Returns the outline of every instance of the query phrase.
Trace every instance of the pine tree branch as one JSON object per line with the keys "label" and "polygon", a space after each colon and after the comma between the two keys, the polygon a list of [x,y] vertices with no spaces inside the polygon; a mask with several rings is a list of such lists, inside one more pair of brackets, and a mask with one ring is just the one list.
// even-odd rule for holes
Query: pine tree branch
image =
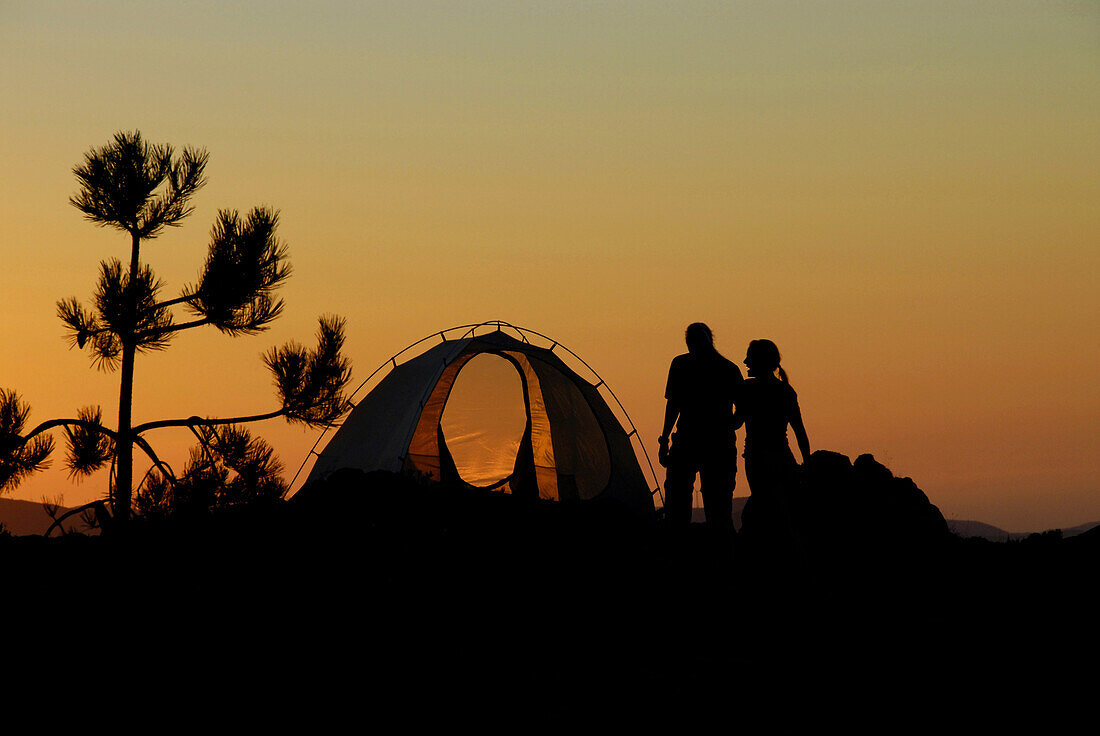
{"label": "pine tree branch", "polygon": [[[92,508],[99,506],[105,506],[106,502],[102,499],[93,501],[69,510],[59,517],[54,519],[53,522],[43,535],[43,537],[49,537],[52,532],[55,528],[59,528],[62,522],[71,517]],[[64,528],[62,530],[64,535]]]}
{"label": "pine tree branch", "polygon": [[289,410],[288,406],[272,412],[248,416],[220,419],[212,419],[195,416],[185,419],[159,420],[139,425],[133,429],[135,435],[154,429],[173,427],[188,428],[198,426],[214,426],[262,421],[286,415]]}
{"label": "pine tree branch", "polygon": [[195,298],[195,294],[185,294],[177,298],[158,303],[153,306],[153,309],[160,309],[166,307],[189,303]]}
{"label": "pine tree branch", "polygon": [[[36,436],[56,427],[80,427],[103,434],[117,443],[119,439],[118,433],[94,422],[78,419],[53,419],[42,423],[26,435],[20,437],[17,447],[25,444]],[[144,451],[153,463],[169,477],[174,478],[175,476],[170,466],[160,459],[146,440],[138,436],[136,431],[132,431],[134,444]]]}
{"label": "pine tree branch", "polygon": [[140,344],[141,340],[149,338],[162,336],[171,333],[202,326],[214,323],[210,319],[201,319],[190,322],[175,324],[165,327],[141,331],[134,334],[134,340]]}

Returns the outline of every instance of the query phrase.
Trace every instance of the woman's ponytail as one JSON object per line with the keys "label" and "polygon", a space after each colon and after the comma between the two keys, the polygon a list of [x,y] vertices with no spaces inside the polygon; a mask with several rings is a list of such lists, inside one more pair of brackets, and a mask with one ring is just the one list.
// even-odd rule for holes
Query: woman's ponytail
{"label": "woman's ponytail", "polygon": [[777,365],[776,368],[778,375],[779,379],[785,384],[790,385],[788,377],[785,371],[781,366]]}

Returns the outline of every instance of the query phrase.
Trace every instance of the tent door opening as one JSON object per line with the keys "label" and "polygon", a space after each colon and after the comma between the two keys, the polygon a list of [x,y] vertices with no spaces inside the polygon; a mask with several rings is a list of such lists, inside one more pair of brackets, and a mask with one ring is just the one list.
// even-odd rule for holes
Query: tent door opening
{"label": "tent door opening", "polygon": [[440,426],[457,471],[462,480],[474,486],[488,487],[508,477],[514,470],[527,422],[522,382],[516,366],[504,358],[490,353],[482,353],[469,360],[458,373],[443,411]]}

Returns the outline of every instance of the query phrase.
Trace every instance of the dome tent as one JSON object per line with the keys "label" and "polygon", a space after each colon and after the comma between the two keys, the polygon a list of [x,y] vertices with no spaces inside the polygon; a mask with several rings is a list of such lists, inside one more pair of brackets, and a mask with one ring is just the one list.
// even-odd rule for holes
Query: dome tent
{"label": "dome tent", "polygon": [[[396,362],[401,352],[385,364],[392,367],[382,380],[357,404],[318,457],[305,485],[324,478],[336,470],[351,468],[367,471],[418,472],[440,481],[470,485],[460,478],[442,431],[441,421],[451,390],[461,370],[473,358],[484,353],[498,356],[509,362],[520,375],[526,423],[512,472],[489,488],[521,496],[554,500],[615,499],[642,516],[654,515],[653,491],[647,484],[631,442],[637,431],[624,429],[599,390],[604,381],[593,384],[581,377],[556,354],[557,342],[545,348],[530,341],[531,336],[547,339],[537,333],[496,321],[470,326],[458,339],[448,339],[445,334],[462,328],[436,333],[442,341],[403,363]],[[504,326],[515,332],[518,338],[504,332]],[[479,328],[493,330],[477,335]]]}

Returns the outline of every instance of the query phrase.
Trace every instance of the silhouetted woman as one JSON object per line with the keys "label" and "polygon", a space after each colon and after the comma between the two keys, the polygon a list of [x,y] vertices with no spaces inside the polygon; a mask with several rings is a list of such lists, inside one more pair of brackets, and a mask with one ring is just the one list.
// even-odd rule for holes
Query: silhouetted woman
{"label": "silhouetted woman", "polygon": [[797,465],[788,443],[787,426],[793,429],[803,463],[810,457],[809,443],[795,392],[780,364],[780,352],[771,340],[754,340],[749,344],[745,360],[749,378],[743,383],[734,423],[744,420],[746,431],[744,450],[745,468],[751,494],[742,515],[742,532],[746,543],[761,552],[793,553],[796,537],[789,500],[796,478]]}

